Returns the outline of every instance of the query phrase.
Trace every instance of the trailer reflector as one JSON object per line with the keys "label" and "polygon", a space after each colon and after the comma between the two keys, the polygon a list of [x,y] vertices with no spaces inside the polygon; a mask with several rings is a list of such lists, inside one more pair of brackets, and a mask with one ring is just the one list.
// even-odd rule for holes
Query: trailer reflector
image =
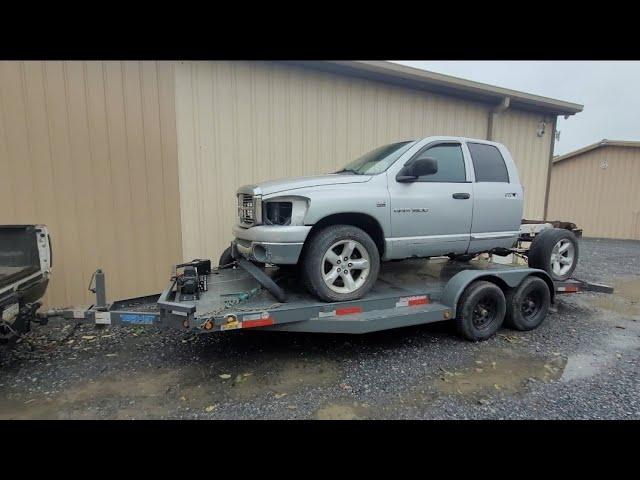
{"label": "trailer reflector", "polygon": [[414,306],[430,304],[430,300],[427,295],[420,295],[418,296],[402,297],[396,304],[396,308]]}
{"label": "trailer reflector", "polygon": [[346,315],[362,313],[364,308],[360,306],[347,306],[349,307],[344,307],[328,311],[324,311],[318,312],[318,317],[321,318],[325,317],[342,316]]}
{"label": "trailer reflector", "polygon": [[569,286],[561,286],[557,288],[558,293],[559,292],[572,293],[578,292],[578,286],[575,286],[571,285]]}
{"label": "trailer reflector", "polygon": [[243,320],[241,324],[241,328],[253,328],[258,327],[269,326],[274,325],[274,321],[268,312],[263,312],[259,314],[243,315]]}
{"label": "trailer reflector", "polygon": [[274,321],[271,317],[267,317],[269,318],[264,319],[244,321],[242,323],[242,328],[250,328],[268,326],[274,325]]}
{"label": "trailer reflector", "polygon": [[335,314],[339,316],[344,315],[354,314],[358,313],[362,313],[363,309],[362,307],[354,306],[352,307],[348,307],[340,308],[335,310]]}

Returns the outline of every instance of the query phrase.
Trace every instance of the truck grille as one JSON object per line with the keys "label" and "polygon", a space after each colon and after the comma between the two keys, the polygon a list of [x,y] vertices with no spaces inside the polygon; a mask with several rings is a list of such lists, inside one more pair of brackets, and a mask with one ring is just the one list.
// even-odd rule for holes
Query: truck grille
{"label": "truck grille", "polygon": [[238,194],[238,215],[240,224],[247,225],[253,225],[255,221],[254,200],[252,195],[248,194]]}

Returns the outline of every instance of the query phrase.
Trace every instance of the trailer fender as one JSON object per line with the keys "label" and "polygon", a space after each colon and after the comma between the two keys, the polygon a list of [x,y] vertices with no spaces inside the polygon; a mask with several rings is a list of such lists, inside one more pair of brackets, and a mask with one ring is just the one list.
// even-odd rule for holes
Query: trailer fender
{"label": "trailer fender", "polygon": [[451,278],[447,283],[444,289],[442,299],[442,303],[447,306],[452,310],[452,317],[455,318],[457,314],[456,309],[460,297],[469,284],[477,280],[483,280],[490,281],[498,285],[502,288],[517,288],[523,280],[529,276],[534,275],[543,279],[549,287],[552,303],[554,299],[555,291],[553,282],[548,274],[542,270],[523,267],[522,269],[514,269],[507,271],[501,271],[493,273],[486,270],[465,270],[458,273]]}

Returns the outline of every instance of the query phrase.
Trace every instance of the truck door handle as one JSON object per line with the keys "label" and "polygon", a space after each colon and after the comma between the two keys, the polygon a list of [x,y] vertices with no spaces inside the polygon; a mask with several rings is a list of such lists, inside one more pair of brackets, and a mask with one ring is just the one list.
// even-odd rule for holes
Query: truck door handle
{"label": "truck door handle", "polygon": [[455,199],[468,199],[470,198],[470,194],[468,193],[455,193],[451,196]]}

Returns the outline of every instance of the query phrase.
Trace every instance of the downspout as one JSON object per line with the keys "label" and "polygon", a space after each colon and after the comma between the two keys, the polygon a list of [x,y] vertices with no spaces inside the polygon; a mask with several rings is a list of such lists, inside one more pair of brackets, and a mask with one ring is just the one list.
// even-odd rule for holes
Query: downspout
{"label": "downspout", "polygon": [[504,97],[500,103],[489,111],[488,119],[487,134],[487,140],[492,141],[493,139],[494,123],[496,115],[500,114],[509,108],[510,102],[510,97]]}
{"label": "downspout", "polygon": [[555,116],[553,122],[551,133],[549,158],[545,192],[544,206],[543,213],[543,221],[547,220],[548,207],[549,195],[551,176],[553,165],[554,150],[556,133],[557,123],[557,116]]}

